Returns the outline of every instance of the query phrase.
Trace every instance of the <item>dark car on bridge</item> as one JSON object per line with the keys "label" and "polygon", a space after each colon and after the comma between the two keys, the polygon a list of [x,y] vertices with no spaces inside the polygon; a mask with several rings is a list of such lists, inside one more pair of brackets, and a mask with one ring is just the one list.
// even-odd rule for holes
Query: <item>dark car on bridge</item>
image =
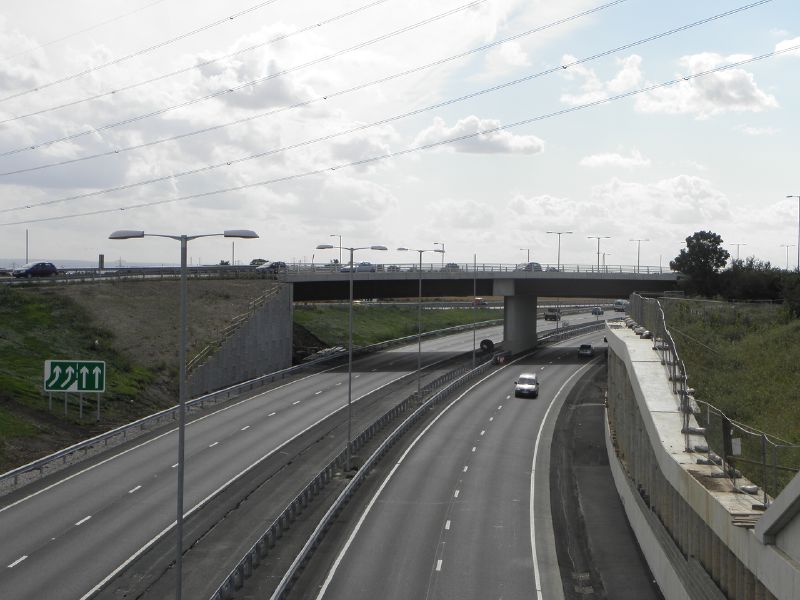
{"label": "dark car on bridge", "polygon": [[272,274],[283,273],[287,272],[287,266],[285,262],[281,261],[273,261],[261,265],[256,268],[256,271],[264,273],[264,272]]}
{"label": "dark car on bridge", "polygon": [[54,264],[49,262],[31,262],[13,270],[13,276],[19,278],[46,277],[58,275],[58,271]]}
{"label": "dark car on bridge", "polygon": [[529,262],[520,264],[515,267],[515,271],[540,272],[543,270],[540,263],[536,262]]}

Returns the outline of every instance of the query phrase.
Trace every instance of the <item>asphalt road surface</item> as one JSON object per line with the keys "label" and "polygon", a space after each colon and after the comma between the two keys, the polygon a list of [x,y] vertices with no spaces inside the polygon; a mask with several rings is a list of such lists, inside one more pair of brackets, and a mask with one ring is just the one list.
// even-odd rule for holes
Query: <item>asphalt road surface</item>
{"label": "asphalt road surface", "polygon": [[[392,468],[376,493],[363,501],[366,509],[351,524],[341,551],[331,557],[324,579],[320,577],[316,599],[383,599],[552,598],[542,586],[539,565],[556,565],[555,548],[543,536],[537,525],[550,517],[539,513],[547,485],[537,494],[535,470],[548,472],[548,454],[539,447],[541,426],[551,404],[558,404],[592,363],[601,359],[579,359],[575,345],[588,341],[602,347],[602,334],[594,334],[545,348],[486,377],[453,401],[414,441]],[[513,383],[521,372],[535,372],[540,378],[539,399],[513,397]],[[557,576],[548,582],[560,590],[561,580]]]}

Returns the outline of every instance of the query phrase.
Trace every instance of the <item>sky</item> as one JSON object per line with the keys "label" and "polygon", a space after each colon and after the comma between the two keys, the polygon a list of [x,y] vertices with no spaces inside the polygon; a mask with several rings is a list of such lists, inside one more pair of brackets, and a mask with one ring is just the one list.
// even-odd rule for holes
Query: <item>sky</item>
{"label": "sky", "polygon": [[215,234],[227,229],[253,229],[259,240],[197,239],[188,244],[191,264],[246,263],[255,258],[324,263],[338,257],[337,250],[317,250],[316,245],[387,246],[389,251],[357,250],[355,259],[386,263],[417,262],[418,254],[395,250],[445,248],[445,256],[425,254],[425,260],[484,264],[558,261],[567,265],[649,266],[667,268],[687,236],[704,229],[719,233],[731,255],[797,267],[800,200],[800,159],[800,4],[796,0],[744,1],[559,0],[337,0],[229,0],[224,3],[176,0],[3,0],[0,10],[0,264],[19,264],[27,258],[63,264],[105,256],[106,264],[177,264],[180,250],[172,239],[108,240],[111,231],[128,228],[154,234]]}

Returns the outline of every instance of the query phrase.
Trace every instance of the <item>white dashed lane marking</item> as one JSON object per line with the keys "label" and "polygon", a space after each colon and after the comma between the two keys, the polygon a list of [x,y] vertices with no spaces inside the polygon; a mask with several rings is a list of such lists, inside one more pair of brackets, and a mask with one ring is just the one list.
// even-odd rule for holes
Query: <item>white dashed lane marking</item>
{"label": "white dashed lane marking", "polygon": [[300,403],[301,401],[299,400],[294,402],[293,401],[292,405],[296,405]]}
{"label": "white dashed lane marking", "polygon": [[74,524],[77,526],[79,526],[91,519],[91,515],[85,517],[79,521]]}
{"label": "white dashed lane marking", "polygon": [[481,436],[484,436],[485,434],[485,430],[482,430],[480,433]]}
{"label": "white dashed lane marking", "polygon": [[492,422],[493,422],[494,417],[490,417],[489,421]]}
{"label": "white dashed lane marking", "polygon": [[436,571],[441,571],[442,569],[442,564],[443,562],[440,558],[438,561],[437,559]]}
{"label": "white dashed lane marking", "polygon": [[463,472],[467,472],[469,467],[468,466],[464,466],[463,468]]}
{"label": "white dashed lane marking", "polygon": [[244,431],[250,428],[250,425],[247,425],[243,427],[242,426],[241,431]]}
{"label": "white dashed lane marking", "polygon": [[476,453],[476,448],[477,447],[473,446],[471,451],[474,453],[475,451]]}
{"label": "white dashed lane marking", "polygon": [[315,395],[318,395],[322,393],[322,390],[315,392]]}
{"label": "white dashed lane marking", "polygon": [[176,468],[178,465],[178,463],[176,463],[172,465],[171,468]]}
{"label": "white dashed lane marking", "polygon": [[274,412],[272,412],[268,414],[268,417],[271,417],[276,415],[278,413]]}
{"label": "white dashed lane marking", "polygon": [[130,494],[134,493],[140,489],[141,489],[142,485],[138,485],[136,486],[127,492]]}
{"label": "white dashed lane marking", "polygon": [[458,498],[460,493],[460,490],[455,490],[454,494],[454,498]]}
{"label": "white dashed lane marking", "polygon": [[[497,409],[498,410],[502,410],[503,406],[504,405],[499,405]],[[507,397],[510,399],[510,396]]]}
{"label": "white dashed lane marking", "polygon": [[447,520],[445,524],[445,530],[450,530],[451,525],[451,521],[449,520]]}
{"label": "white dashed lane marking", "polygon": [[217,442],[215,442],[209,445],[209,449],[210,448],[214,447],[219,444],[218,440]]}

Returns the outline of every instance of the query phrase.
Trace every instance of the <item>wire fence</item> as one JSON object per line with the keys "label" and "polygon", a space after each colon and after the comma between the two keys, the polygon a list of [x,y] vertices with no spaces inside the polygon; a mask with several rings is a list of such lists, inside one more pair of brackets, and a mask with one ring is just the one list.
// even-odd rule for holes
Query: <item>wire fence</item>
{"label": "wire fence", "polygon": [[[735,488],[745,493],[754,494],[761,490],[764,506],[768,505],[800,470],[800,446],[729,418],[723,411],[709,403],[695,398],[693,389],[688,386],[688,374],[684,362],[680,359],[675,342],[667,327],[664,309],[661,301],[633,294],[629,310],[633,324],[648,332],[653,341],[653,347],[659,354],[673,387],[673,392],[680,397],[686,451],[707,453],[707,458],[700,460],[707,464],[715,464],[720,467],[722,476],[727,477]],[[753,318],[754,306],[750,304],[713,302],[690,303],[688,310],[699,312],[704,321],[712,325],[723,323],[734,324]],[[707,446],[692,444],[692,436],[704,435]],[[690,421],[693,415],[697,424],[693,426]],[[780,310],[776,304],[771,310]]]}

